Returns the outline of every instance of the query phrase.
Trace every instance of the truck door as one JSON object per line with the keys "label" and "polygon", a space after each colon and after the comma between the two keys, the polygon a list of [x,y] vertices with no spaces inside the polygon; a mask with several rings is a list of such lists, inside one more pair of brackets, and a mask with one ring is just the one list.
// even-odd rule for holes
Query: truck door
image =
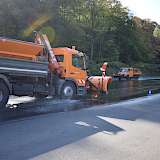
{"label": "truck door", "polygon": [[133,68],[129,68],[128,72],[129,70],[129,77],[134,77],[134,72]]}
{"label": "truck door", "polygon": [[77,55],[75,55],[73,54],[71,58],[71,63],[72,63],[70,67],[69,68],[69,77],[74,79],[77,80],[85,80],[85,79],[87,76],[86,70],[83,57],[81,57]]}

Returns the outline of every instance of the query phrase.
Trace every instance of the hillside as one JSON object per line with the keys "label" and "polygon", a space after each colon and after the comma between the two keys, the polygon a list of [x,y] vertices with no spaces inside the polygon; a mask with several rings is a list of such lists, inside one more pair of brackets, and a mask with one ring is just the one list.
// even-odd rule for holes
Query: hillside
{"label": "hillside", "polygon": [[2,0],[0,3],[0,36],[32,41],[33,33],[34,30],[40,30],[40,31],[48,34],[53,46],[67,46],[71,47],[73,45],[84,52],[89,56],[91,68],[92,72],[98,72],[99,63],[100,64],[105,61],[110,62],[110,71],[113,72],[121,66],[136,66],[141,68],[145,72],[150,72],[152,71],[159,72],[160,56],[160,35],[159,26],[156,22],[152,22],[149,20],[143,20],[132,15],[127,8],[124,8],[120,2],[116,0],[98,0],[100,1],[92,0],[33,0]]}

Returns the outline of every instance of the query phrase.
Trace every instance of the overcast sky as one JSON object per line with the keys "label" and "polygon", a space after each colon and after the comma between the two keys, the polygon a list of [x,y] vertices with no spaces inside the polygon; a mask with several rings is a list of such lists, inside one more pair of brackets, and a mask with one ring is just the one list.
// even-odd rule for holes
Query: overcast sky
{"label": "overcast sky", "polygon": [[144,19],[148,18],[159,23],[160,25],[160,0],[120,0],[124,6],[127,6],[134,14],[135,15],[140,17]]}

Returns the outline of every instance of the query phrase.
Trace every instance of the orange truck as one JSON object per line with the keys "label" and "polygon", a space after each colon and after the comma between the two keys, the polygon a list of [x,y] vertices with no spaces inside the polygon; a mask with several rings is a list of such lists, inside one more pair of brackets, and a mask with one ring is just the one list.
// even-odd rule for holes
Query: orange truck
{"label": "orange truck", "polygon": [[119,72],[118,73],[113,75],[114,78],[119,78],[120,81],[122,78],[130,79],[135,78],[139,78],[142,74],[142,73],[139,69],[135,68],[121,68]]}
{"label": "orange truck", "polygon": [[10,95],[21,96],[34,96],[38,98],[41,98],[49,96],[59,96],[63,98],[72,98],[76,96],[82,96],[87,94],[91,89],[94,92],[108,92],[108,86],[112,79],[111,77],[103,76],[88,77],[87,73],[86,62],[86,57],[84,53],[78,51],[74,48],[52,48],[46,35],[37,34],[35,43],[29,42],[10,39],[1,37],[0,40],[0,108],[5,107],[8,101]]}

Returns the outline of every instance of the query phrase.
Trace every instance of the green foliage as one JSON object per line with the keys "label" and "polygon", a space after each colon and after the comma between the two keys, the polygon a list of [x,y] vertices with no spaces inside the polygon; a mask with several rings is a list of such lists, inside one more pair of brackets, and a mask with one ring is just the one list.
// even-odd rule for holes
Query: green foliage
{"label": "green foliage", "polygon": [[32,40],[32,31],[37,30],[46,33],[51,41],[53,46],[66,46],[70,47],[74,44],[80,50],[86,53],[92,61],[91,67],[92,73],[97,73],[101,74],[99,70],[100,65],[105,61],[111,62],[111,72],[117,69],[115,68],[125,65],[133,66],[134,64],[149,63],[160,63],[160,50],[159,46],[160,30],[156,23],[141,19],[137,17],[132,17],[132,16],[126,7],[125,9],[118,0],[33,0],[0,0],[0,36],[5,36],[11,38],[15,38],[25,40]]}
{"label": "green foliage", "polygon": [[155,64],[145,63],[137,63],[133,66],[136,67],[140,68],[140,70],[144,73],[142,74],[151,75],[158,75],[156,74],[160,72],[160,70],[159,66]]}
{"label": "green foliage", "polygon": [[160,26],[157,26],[154,31],[153,33],[154,37],[159,38],[160,38]]}

